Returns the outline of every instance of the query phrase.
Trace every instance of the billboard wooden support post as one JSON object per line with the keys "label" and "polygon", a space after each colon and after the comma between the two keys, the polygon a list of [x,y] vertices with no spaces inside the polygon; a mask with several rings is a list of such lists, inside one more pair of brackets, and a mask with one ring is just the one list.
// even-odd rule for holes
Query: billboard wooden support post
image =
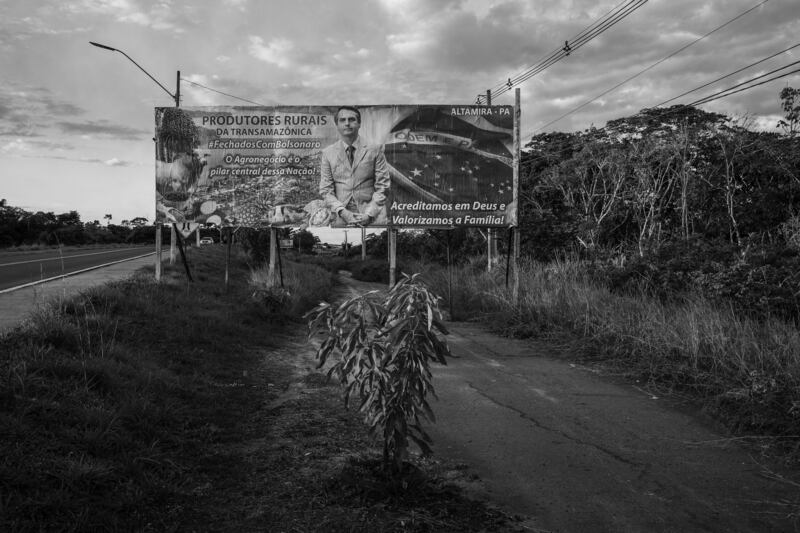
{"label": "billboard wooden support post", "polygon": [[[495,237],[494,232],[492,228],[487,228],[487,272],[491,272],[494,261],[494,257],[496,253],[496,248]],[[491,89],[487,89],[486,94],[486,105],[491,107],[492,103],[492,96]]]}
{"label": "billboard wooden support post", "polygon": [[170,265],[174,265],[176,258],[176,236],[177,232],[175,224],[170,225]]}
{"label": "billboard wooden support post", "polygon": [[162,251],[162,225],[158,222],[156,226],[155,243],[155,281],[160,283],[161,275]]}
{"label": "billboard wooden support post", "polygon": [[366,242],[365,244],[366,236],[366,228],[362,226],[361,231],[361,260],[364,261],[366,260]]}
{"label": "billboard wooden support post", "polygon": [[199,249],[201,237],[200,234],[200,226],[198,226],[196,230],[196,245]]}
{"label": "billboard wooden support post", "polygon": [[270,241],[269,260],[268,281],[268,285],[271,286],[277,285],[276,268],[277,263],[278,245],[277,228],[270,226]]}
{"label": "billboard wooden support post", "polygon": [[233,237],[233,231],[229,230],[227,231],[226,248],[225,266],[224,283],[227,290],[229,283],[229,275],[230,263],[231,249]]}
{"label": "billboard wooden support post", "polygon": [[514,249],[511,258],[513,258],[513,283],[512,294],[515,302],[518,301],[520,280],[519,279],[520,234],[521,212],[519,167],[520,165],[520,144],[521,146],[520,131],[521,108],[520,101],[520,88],[515,88],[515,96],[513,128],[513,187],[517,209],[517,213],[513,235],[513,245]]}
{"label": "billboard wooden support post", "polygon": [[282,267],[281,252],[281,248],[279,245],[276,249],[277,253],[277,259],[279,276],[280,286],[282,288],[284,288],[284,283]]}
{"label": "billboard wooden support post", "polygon": [[487,272],[491,272],[493,263],[493,247],[494,237],[493,233],[492,228],[487,228],[486,238],[487,246]]}
{"label": "billboard wooden support post", "polygon": [[394,228],[389,228],[388,231],[389,265],[389,288],[393,287],[396,283],[396,252],[397,230]]}
{"label": "billboard wooden support post", "polygon": [[450,317],[450,320],[453,320],[453,310],[452,283],[453,271],[451,255],[451,233],[448,229],[447,234],[447,241],[446,252],[448,275],[448,301]]}
{"label": "billboard wooden support post", "polygon": [[181,256],[187,277],[190,282],[194,282],[193,281],[188,263],[184,250],[182,239],[177,233],[177,228],[175,223],[172,224],[174,234],[175,233],[179,251]]}

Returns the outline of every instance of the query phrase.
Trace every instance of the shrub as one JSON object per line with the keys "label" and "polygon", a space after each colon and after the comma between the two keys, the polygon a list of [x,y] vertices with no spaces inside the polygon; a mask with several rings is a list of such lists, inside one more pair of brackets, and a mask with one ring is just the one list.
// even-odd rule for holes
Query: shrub
{"label": "shrub", "polygon": [[436,333],[447,334],[438,307],[439,298],[427,290],[416,274],[410,277],[405,274],[382,302],[376,299],[377,290],[349,299],[336,308],[324,302],[308,314],[310,337],[320,335],[324,338],[316,354],[321,368],[335,351],[341,355],[328,371],[328,376],[336,375],[344,389],[344,400],[347,407],[351,395],[356,395],[360,402],[359,406],[372,433],[383,438],[383,468],[395,476],[401,473],[410,440],[416,443],[425,454],[430,453],[431,438],[421,427],[420,416],[431,422],[436,419],[426,399],[428,393],[434,394],[429,367],[431,360],[446,365],[445,356],[450,354],[448,346]]}
{"label": "shrub", "polygon": [[634,258],[624,263],[614,262],[596,263],[590,266],[590,271],[596,279],[602,282],[612,291],[619,294],[644,294],[668,301],[699,295],[719,303],[732,304],[737,311],[762,318],[774,316],[797,321],[800,316],[800,278],[797,274],[800,264],[798,251],[790,248],[756,245],[741,252],[729,243],[716,243],[697,240],[669,245],[651,255]]}
{"label": "shrub", "polygon": [[313,264],[307,264],[290,261],[283,261],[283,287],[270,283],[268,268],[262,267],[252,270],[250,276],[251,295],[253,299],[267,315],[278,316],[298,316],[305,312],[330,294],[334,282],[332,274],[321,267]]}

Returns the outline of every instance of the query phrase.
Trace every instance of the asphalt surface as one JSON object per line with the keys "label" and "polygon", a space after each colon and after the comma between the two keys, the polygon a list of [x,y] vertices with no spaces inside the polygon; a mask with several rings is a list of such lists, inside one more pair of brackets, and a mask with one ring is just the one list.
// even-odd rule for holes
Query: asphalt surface
{"label": "asphalt surface", "polygon": [[[154,264],[155,256],[154,252],[148,256],[122,262],[86,272],[8,292],[0,293],[0,334],[8,331],[28,320],[31,314],[46,303],[62,300],[77,294],[91,287],[109,282],[128,278],[138,269]],[[163,258],[167,261],[169,254],[165,253]]]}
{"label": "asphalt surface", "polygon": [[[512,513],[530,517],[523,523],[529,530],[543,532],[636,533],[681,532],[787,532],[800,530],[791,515],[800,512],[800,485],[774,479],[776,475],[795,481],[799,475],[759,457],[758,451],[743,447],[690,404],[648,393],[642,386],[569,362],[569,355],[544,342],[520,341],[492,335],[475,323],[449,323],[448,342],[455,357],[445,366],[433,366],[433,384],[439,400],[430,402],[438,420],[426,428],[433,439],[434,455],[465,464],[481,481],[469,489]],[[381,287],[348,280],[355,293]]]}
{"label": "asphalt surface", "polygon": [[792,480],[793,472],[785,472],[742,447],[691,406],[649,393],[640,387],[552,357],[556,353],[548,344],[516,341],[491,335],[476,325],[452,323],[449,341],[456,358],[434,370],[434,385],[440,401],[433,403],[438,422],[430,428],[437,453],[470,465],[485,482],[486,496],[512,511],[530,516],[537,529],[556,532],[794,532],[796,524],[788,515],[800,511],[800,493],[797,486],[767,478],[776,473]]}
{"label": "asphalt surface", "polygon": [[29,252],[0,253],[0,291],[18,286],[84,270],[99,266],[146,255],[153,252],[153,246],[137,246],[100,249],[70,249],[62,252],[58,250],[45,250]]}

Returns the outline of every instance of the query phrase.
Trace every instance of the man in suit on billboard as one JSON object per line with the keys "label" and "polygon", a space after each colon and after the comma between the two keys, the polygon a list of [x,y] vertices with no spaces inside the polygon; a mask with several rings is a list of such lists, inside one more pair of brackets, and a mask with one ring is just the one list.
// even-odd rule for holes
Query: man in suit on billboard
{"label": "man in suit on billboard", "polygon": [[361,114],[357,108],[343,105],[337,111],[334,117],[340,140],[324,149],[321,155],[321,168],[320,193],[326,205],[334,216],[331,226],[342,227],[350,225],[385,225],[387,221],[386,195],[390,185],[390,178],[382,145],[367,145],[359,135],[359,129],[361,125]]}

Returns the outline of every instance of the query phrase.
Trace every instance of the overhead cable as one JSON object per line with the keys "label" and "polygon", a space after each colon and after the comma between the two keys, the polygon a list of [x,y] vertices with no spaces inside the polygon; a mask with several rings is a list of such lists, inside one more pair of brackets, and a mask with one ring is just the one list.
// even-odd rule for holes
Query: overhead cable
{"label": "overhead cable", "polygon": [[513,79],[509,79],[509,81],[498,90],[498,94],[509,91],[513,85],[521,83],[529,79],[551,65],[570,55],[574,51],[578,49],[616,24],[633,12],[643,6],[647,0],[636,0],[623,7],[621,11],[617,13],[610,19],[603,22],[600,26],[585,34],[575,39],[566,41],[565,46],[555,52],[555,56],[544,63],[539,67],[532,69],[519,75]]}
{"label": "overhead cable", "polygon": [[[554,50],[531,67],[513,77],[509,77],[506,82],[501,82],[490,89],[495,96],[511,90],[514,86],[527,80],[559,61],[601,34],[644,5],[648,0],[628,0],[627,2],[618,4],[595,22],[565,42],[564,46]],[[485,96],[480,94],[475,103],[480,103]]]}
{"label": "overhead cable", "polygon": [[[668,108],[662,109],[660,113],[653,113],[654,117],[664,117],[674,113],[678,113],[683,111],[688,107],[694,107],[727,97],[765,84],[800,72],[800,68],[771,77],[765,80],[763,78],[794,66],[800,64],[800,60],[785,65],[766,73],[752,77],[745,81],[699,99],[687,104],[674,105]],[[765,58],[724,76],[686,92],[682,96],[698,90],[718,81],[729,77],[747,68],[758,64],[779,54],[792,49],[800,45],[800,43],[783,51]],[[540,159],[550,156],[568,152],[575,149],[571,147],[564,150],[561,150],[544,155],[533,155],[533,159]],[[648,109],[654,110],[658,105]],[[757,83],[752,83],[761,80]]]}
{"label": "overhead cable", "polygon": [[728,74],[706,83],[700,86],[685,92],[668,100],[662,102],[652,107],[658,107],[674,101],[682,97],[709,86],[717,82],[732,76],[752,67],[762,63],[800,46],[800,42],[790,47],[784,49],[769,56],[748,65]]}
{"label": "overhead cable", "polygon": [[181,77],[181,80],[196,86],[203,88],[207,90],[227,96],[235,99],[260,106],[265,106],[263,104],[256,102],[227,93],[214,89],[193,81]]}
{"label": "overhead cable", "polygon": [[676,50],[642,70],[624,80],[591,99],[555,119],[536,129],[533,133],[540,131],[551,125],[576,112],[636,78],[652,69],[658,65],[680,53],[692,46],[750,13],[770,0],[762,0],[762,1],[719,26],[684,46]]}
{"label": "overhead cable", "polygon": [[795,65],[800,64],[800,60],[794,62],[764,74],[757,76],[728,88],[690,103],[688,105],[693,106],[700,105],[738,93],[793,74],[799,72],[800,69],[781,74],[755,84],[751,83],[755,81]]}

